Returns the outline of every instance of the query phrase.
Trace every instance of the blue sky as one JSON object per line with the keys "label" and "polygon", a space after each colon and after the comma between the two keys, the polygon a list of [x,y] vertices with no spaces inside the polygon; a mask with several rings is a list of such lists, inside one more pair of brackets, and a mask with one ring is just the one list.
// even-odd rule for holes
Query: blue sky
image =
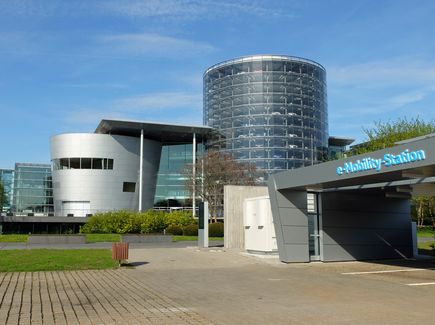
{"label": "blue sky", "polygon": [[102,118],[118,118],[196,124],[202,124],[202,75],[205,69],[220,61],[249,54],[281,54],[305,57],[321,63],[327,70],[330,135],[349,136],[363,141],[362,127],[371,127],[374,121],[419,116],[428,121],[435,117],[435,1],[363,0],[358,1],[324,0],[313,1],[301,0],[202,1],[194,0],[105,0],[101,1],[83,0],[1,0],[0,5],[0,141],[1,145],[0,168],[13,168],[15,162],[49,162],[49,136],[66,132],[92,132]]}

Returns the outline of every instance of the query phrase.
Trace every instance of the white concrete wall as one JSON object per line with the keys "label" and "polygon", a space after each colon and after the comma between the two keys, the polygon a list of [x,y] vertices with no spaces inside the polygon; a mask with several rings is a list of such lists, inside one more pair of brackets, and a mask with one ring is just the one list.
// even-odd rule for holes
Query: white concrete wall
{"label": "white concrete wall", "polygon": [[268,195],[268,190],[266,186],[240,186],[228,185],[224,187],[224,244],[225,248],[235,248],[244,249],[245,245],[244,238],[243,211],[243,203],[246,198],[249,198]]}

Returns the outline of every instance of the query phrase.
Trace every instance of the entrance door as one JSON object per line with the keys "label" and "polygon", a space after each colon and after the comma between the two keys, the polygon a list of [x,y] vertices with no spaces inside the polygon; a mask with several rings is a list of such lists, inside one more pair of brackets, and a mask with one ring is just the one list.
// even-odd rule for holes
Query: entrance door
{"label": "entrance door", "polygon": [[318,197],[319,194],[315,193],[307,193],[307,200],[308,222],[309,248],[310,261],[320,261],[320,241],[319,220]]}

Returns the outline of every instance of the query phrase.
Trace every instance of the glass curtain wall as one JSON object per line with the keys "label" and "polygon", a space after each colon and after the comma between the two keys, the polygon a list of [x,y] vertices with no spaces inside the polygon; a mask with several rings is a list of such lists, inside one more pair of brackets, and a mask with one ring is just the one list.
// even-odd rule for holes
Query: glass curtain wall
{"label": "glass curtain wall", "polygon": [[11,212],[11,208],[13,199],[14,177],[14,170],[8,169],[0,169],[0,183],[2,184],[3,188],[3,193],[0,193],[0,195],[3,194],[3,198],[0,198],[0,200],[2,203],[0,207],[0,212]]}
{"label": "glass curtain wall", "polygon": [[[181,145],[166,145],[162,147],[161,157],[157,181],[156,191],[154,203],[155,207],[167,208],[176,207],[191,207],[192,202],[190,194],[185,185],[186,183],[186,178],[182,175],[181,170],[187,165],[192,165],[192,144],[183,144]],[[197,144],[197,155],[201,155],[203,151],[203,144]]]}
{"label": "glass curtain wall", "polygon": [[29,164],[17,163],[15,166],[14,191],[13,200],[13,209],[16,214],[31,215],[45,215],[52,214],[54,210],[53,205],[53,192],[51,166],[48,164]]}
{"label": "glass curtain wall", "polygon": [[224,136],[208,143],[211,148],[231,153],[236,160],[254,163],[258,171],[258,182],[263,184],[269,174],[279,171],[311,165],[322,161],[327,156],[328,126],[326,82],[326,71],[320,64],[306,59],[283,56],[252,56],[223,62],[208,69],[204,75],[204,124],[219,129]]}

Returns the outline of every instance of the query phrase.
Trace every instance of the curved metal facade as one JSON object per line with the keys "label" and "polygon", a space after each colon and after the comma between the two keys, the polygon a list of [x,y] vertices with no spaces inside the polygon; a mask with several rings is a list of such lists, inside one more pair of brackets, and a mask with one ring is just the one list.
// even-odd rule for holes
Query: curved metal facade
{"label": "curved metal facade", "polygon": [[267,56],[250,56],[223,62],[209,68],[204,75],[204,124],[219,130],[225,136],[208,144],[209,147],[232,154],[236,160],[255,163],[259,174],[259,182],[265,180],[269,174],[279,171],[311,165],[321,161],[327,153],[328,129],[326,79],[326,71],[321,65],[313,61],[295,57],[271,55]]}
{"label": "curved metal facade", "polygon": [[[51,137],[51,157],[53,166],[54,209],[57,216],[66,215],[83,216],[101,211],[117,210],[121,209],[132,210],[138,210],[140,139],[135,137],[103,134],[63,134]],[[156,186],[156,182],[161,150],[161,142],[152,140],[144,139],[143,174],[143,186],[142,205],[143,209],[152,208]]]}

